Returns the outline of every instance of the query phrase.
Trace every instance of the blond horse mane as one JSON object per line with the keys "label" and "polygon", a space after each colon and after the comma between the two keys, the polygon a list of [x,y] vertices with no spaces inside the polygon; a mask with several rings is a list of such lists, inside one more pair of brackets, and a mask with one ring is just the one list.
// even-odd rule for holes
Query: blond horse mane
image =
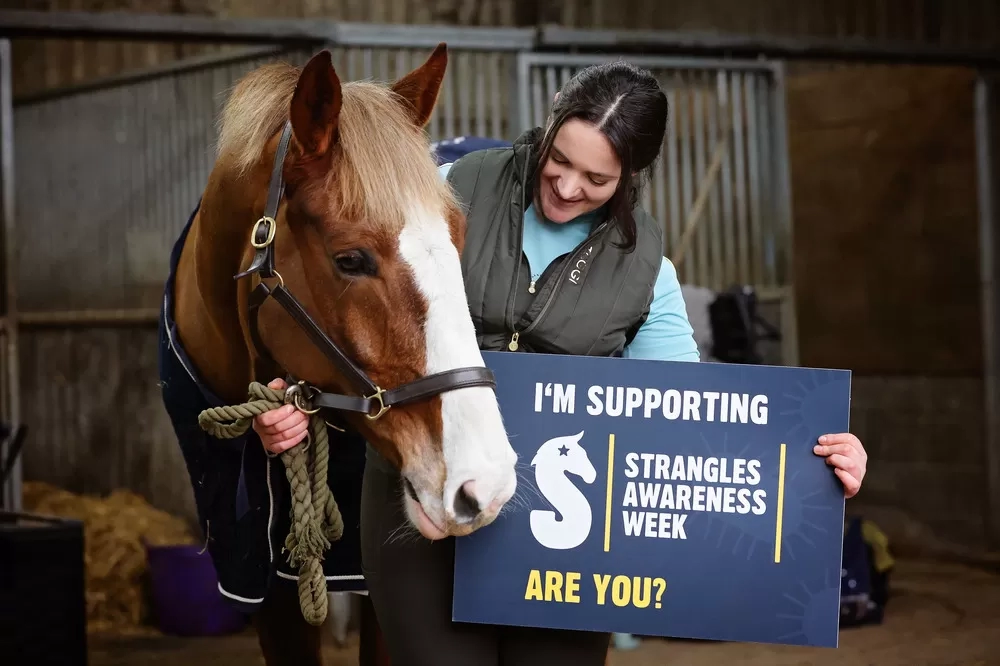
{"label": "blond horse mane", "polygon": [[[366,81],[342,83],[342,106],[339,123],[339,158],[331,174],[330,187],[339,189],[339,200],[352,207],[352,218],[402,225],[416,201],[437,207],[454,204],[453,193],[437,172],[426,133],[414,125],[400,99],[386,86]],[[268,141],[288,118],[288,109],[301,69],[285,63],[263,65],[243,77],[231,91],[219,119],[217,148],[220,158],[224,155],[241,178],[257,164]]]}

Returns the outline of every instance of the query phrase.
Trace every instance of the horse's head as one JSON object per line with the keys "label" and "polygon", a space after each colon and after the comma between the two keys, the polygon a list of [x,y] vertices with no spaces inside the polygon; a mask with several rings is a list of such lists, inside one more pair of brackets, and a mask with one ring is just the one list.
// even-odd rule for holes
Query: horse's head
{"label": "horse's head", "polygon": [[574,435],[556,437],[545,442],[539,449],[531,462],[531,466],[544,466],[580,476],[588,484],[595,482],[597,472],[586,451],[580,444],[583,433],[582,431]]}
{"label": "horse's head", "polygon": [[[428,375],[460,367],[484,367],[468,307],[460,261],[466,219],[436,168],[423,127],[432,113],[447,65],[447,51],[442,43],[422,66],[390,85],[340,81],[326,50],[313,57],[303,69],[286,68],[287,110],[292,132],[283,169],[286,196],[276,218],[275,265],[286,288],[298,299],[329,338],[378,386],[389,390]],[[345,418],[402,472],[407,515],[427,538],[467,534],[492,521],[516,489],[515,454],[508,440],[493,390],[474,386],[446,391],[425,400],[394,406],[374,421],[363,414],[348,414]],[[274,358],[289,373],[325,390],[356,396],[357,391],[281,308],[271,304],[261,308],[257,323],[261,338]],[[273,156],[278,136],[272,136],[268,152]],[[271,171],[265,158],[254,168]]]}

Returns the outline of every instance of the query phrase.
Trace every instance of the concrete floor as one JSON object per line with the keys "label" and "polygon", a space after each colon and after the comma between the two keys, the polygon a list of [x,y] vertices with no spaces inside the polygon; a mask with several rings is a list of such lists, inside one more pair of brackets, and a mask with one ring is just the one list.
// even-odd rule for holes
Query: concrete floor
{"label": "concrete floor", "polygon": [[[721,664],[747,666],[823,666],[832,665],[867,666],[966,665],[987,666],[1000,665],[1000,576],[958,566],[900,561],[892,586],[895,597],[890,601],[885,623],[881,626],[842,630],[839,649],[801,649],[749,644],[730,644],[650,640],[634,651],[612,653],[608,666],[715,666]],[[189,666],[196,663],[211,666],[245,666],[263,664],[253,633],[222,638],[191,640],[165,637],[92,640],[90,666]],[[357,666],[356,636],[351,641],[346,648],[337,648],[331,639],[326,651],[326,666]]]}

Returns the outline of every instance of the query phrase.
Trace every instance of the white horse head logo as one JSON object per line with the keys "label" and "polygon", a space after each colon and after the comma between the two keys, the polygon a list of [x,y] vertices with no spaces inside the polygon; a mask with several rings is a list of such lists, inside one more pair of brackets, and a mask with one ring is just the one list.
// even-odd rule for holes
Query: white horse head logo
{"label": "white horse head logo", "polygon": [[[554,506],[556,510],[533,510],[530,515],[530,527],[535,538],[542,546],[552,549],[572,549],[583,543],[589,535],[592,523],[592,510],[585,496],[567,475],[572,474],[578,476],[587,484],[591,484],[596,480],[597,472],[580,442],[583,435],[582,431],[574,435],[558,437],[548,440],[539,448],[531,462],[535,470],[536,485],[543,496]],[[557,520],[556,511],[561,515]]]}

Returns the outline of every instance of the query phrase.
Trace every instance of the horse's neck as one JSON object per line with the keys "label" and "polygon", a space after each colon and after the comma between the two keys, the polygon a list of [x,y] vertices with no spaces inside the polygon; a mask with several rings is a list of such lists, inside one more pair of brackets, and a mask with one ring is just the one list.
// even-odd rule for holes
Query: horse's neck
{"label": "horse's neck", "polygon": [[177,268],[175,317],[181,342],[203,378],[222,399],[239,401],[245,398],[248,383],[253,377],[251,362],[240,323],[240,299],[245,297],[249,278],[237,282],[233,277],[239,270],[255,219],[254,212],[267,185],[256,172],[244,180],[233,179],[223,164],[217,164],[208,181],[197,216],[192,225]]}

